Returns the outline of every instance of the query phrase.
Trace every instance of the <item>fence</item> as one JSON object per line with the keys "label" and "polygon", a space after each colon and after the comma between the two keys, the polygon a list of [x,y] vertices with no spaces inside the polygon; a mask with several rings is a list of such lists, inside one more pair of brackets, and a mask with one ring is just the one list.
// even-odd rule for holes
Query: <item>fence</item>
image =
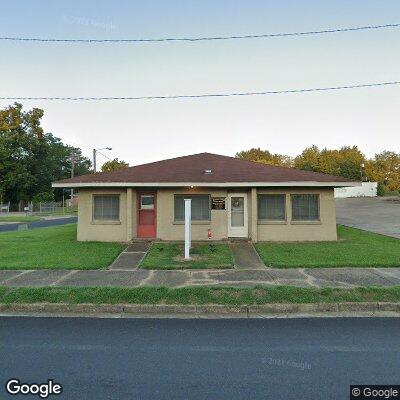
{"label": "fence", "polygon": [[22,215],[20,214],[29,215],[69,214],[73,214],[77,212],[77,206],[72,206],[66,202],[63,205],[63,202],[46,202],[34,203],[31,201],[27,202],[21,202],[17,204],[9,204],[11,203],[3,204],[0,203],[0,215],[9,214]]}
{"label": "fence", "polygon": [[[34,205],[33,210],[33,212],[38,211],[40,213],[52,213],[61,212],[63,211],[63,207],[62,202],[41,202],[37,205]],[[37,206],[39,208],[37,211]]]}

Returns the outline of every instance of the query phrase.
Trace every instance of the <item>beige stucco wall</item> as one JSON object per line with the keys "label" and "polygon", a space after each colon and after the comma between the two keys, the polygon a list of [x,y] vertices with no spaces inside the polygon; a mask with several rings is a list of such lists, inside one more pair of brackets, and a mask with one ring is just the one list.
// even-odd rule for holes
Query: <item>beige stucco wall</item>
{"label": "beige stucco wall", "polygon": [[[80,241],[111,241],[124,242],[128,240],[128,229],[134,232],[135,230],[135,221],[132,216],[132,225],[129,227],[127,223],[127,189],[80,189],[79,194],[78,217],[78,222],[77,239]],[[120,221],[116,222],[98,221],[93,221],[93,194],[116,194],[120,195]],[[133,192],[133,197],[135,197],[135,192]],[[136,215],[134,211],[132,214]]]}
{"label": "beige stucco wall", "polygon": [[[254,241],[324,241],[337,240],[334,195],[333,189],[327,188],[310,189],[283,188],[279,189],[255,188],[250,188],[241,191],[247,194],[249,236]],[[128,188],[120,189],[80,189],[79,194],[78,227],[78,240],[85,241],[117,241],[124,242],[136,238],[137,227],[136,223],[137,209],[136,189]],[[174,194],[208,194],[212,197],[227,197],[229,192],[239,192],[239,190],[234,190],[214,188],[174,189],[167,189],[157,190],[157,238],[164,240],[184,240],[184,223],[174,222]],[[286,194],[286,205],[287,217],[286,221],[273,223],[257,220],[257,194],[272,193]],[[320,222],[291,222],[291,211],[290,194],[320,194]],[[207,240],[208,229],[212,230],[212,240],[222,240],[228,238],[228,210],[211,210],[211,221],[203,222],[193,222],[192,231],[192,240]],[[93,199],[93,194],[120,194],[120,222],[105,222],[93,221],[92,217]]]}
{"label": "beige stucco wall", "polygon": [[[179,222],[174,222],[174,194],[208,194],[212,197],[227,197],[227,189],[204,188],[190,189],[178,189],[168,189],[158,190],[157,197],[157,238],[164,240],[184,240],[184,224]],[[212,240],[221,240],[227,238],[227,210],[211,210],[211,222],[198,222],[194,221],[192,227],[192,240],[207,240],[208,229],[212,229]]]}
{"label": "beige stucco wall", "polygon": [[[269,193],[286,194],[286,206],[287,218],[285,222],[266,222],[258,221],[258,229],[257,231],[258,241],[332,241],[337,240],[336,222],[336,218],[334,196],[334,190],[330,188],[325,188],[311,189],[307,188],[301,189],[289,188],[291,189],[257,189],[258,194]],[[316,222],[300,222],[291,220],[291,209],[290,194],[320,194],[320,221]]]}

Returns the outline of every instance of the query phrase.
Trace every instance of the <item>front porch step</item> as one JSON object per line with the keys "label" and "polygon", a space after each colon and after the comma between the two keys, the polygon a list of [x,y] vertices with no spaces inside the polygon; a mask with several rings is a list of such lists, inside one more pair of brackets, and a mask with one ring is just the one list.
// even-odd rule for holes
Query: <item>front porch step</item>
{"label": "front porch step", "polygon": [[228,238],[228,241],[231,243],[247,243],[253,241],[249,238]]}
{"label": "front porch step", "polygon": [[131,242],[127,248],[126,247],[125,252],[146,252],[148,251],[151,244],[151,241],[140,241],[138,242]]}

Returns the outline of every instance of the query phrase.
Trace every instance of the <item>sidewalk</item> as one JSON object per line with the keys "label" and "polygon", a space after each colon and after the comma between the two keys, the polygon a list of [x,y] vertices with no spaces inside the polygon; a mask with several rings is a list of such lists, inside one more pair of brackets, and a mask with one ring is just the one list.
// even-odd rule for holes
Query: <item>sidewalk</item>
{"label": "sidewalk", "polygon": [[163,286],[176,287],[205,285],[210,286],[219,286],[249,287],[257,285],[287,285],[301,287],[330,287],[349,288],[357,286],[391,286],[400,285],[400,268],[335,268],[279,269],[264,268],[264,270],[189,270],[184,271],[152,270],[131,270],[127,271],[115,270],[0,270],[0,285],[16,287],[67,286],[82,287],[86,286],[119,287]]}

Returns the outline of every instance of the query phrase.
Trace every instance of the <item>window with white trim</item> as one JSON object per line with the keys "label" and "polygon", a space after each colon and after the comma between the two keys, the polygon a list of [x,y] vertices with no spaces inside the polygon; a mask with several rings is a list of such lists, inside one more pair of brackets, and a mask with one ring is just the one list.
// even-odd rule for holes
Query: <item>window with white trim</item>
{"label": "window with white trim", "polygon": [[311,194],[299,195],[291,195],[292,213],[292,221],[319,221],[320,219],[319,199],[319,195],[315,194]]}
{"label": "window with white trim", "polygon": [[120,221],[120,195],[93,195],[93,221]]}
{"label": "window with white trim", "polygon": [[258,194],[258,220],[282,221],[286,221],[286,203],[284,194]]}
{"label": "window with white trim", "polygon": [[191,199],[191,215],[192,221],[210,221],[210,195],[175,195],[174,202],[174,220],[179,222],[180,221],[184,221],[184,199]]}

